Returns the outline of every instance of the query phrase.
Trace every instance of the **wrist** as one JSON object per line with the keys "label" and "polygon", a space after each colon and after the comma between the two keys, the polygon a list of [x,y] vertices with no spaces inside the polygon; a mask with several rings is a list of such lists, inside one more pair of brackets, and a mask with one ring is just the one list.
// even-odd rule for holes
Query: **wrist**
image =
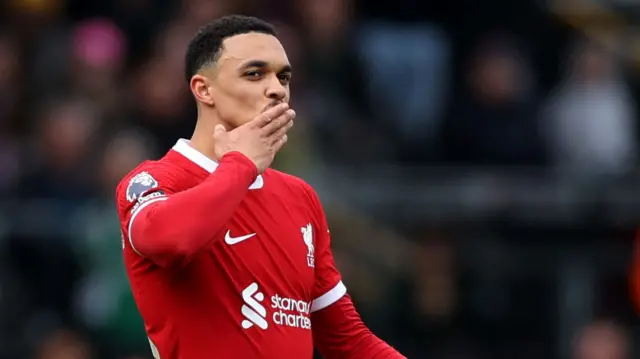
{"label": "wrist", "polygon": [[221,165],[224,163],[233,163],[248,171],[251,175],[254,180],[257,177],[259,173],[258,169],[255,163],[248,157],[242,153],[238,151],[231,151],[224,154],[221,159],[219,164]]}

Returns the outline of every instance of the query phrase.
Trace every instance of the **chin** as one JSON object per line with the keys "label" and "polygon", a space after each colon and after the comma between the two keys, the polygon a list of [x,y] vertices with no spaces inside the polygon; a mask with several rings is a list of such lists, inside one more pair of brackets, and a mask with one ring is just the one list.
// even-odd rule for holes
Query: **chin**
{"label": "chin", "polygon": [[241,126],[252,121],[257,115],[253,115],[251,116],[247,116],[247,118],[246,119],[242,119],[235,121],[232,122],[233,128],[236,128]]}

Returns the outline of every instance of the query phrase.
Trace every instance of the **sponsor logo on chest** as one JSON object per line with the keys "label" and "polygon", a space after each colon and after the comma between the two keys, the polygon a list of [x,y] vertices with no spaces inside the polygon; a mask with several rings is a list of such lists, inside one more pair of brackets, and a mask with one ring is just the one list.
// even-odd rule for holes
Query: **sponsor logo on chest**
{"label": "sponsor logo on chest", "polygon": [[[242,291],[243,304],[241,308],[241,312],[244,318],[241,323],[243,329],[249,329],[255,326],[264,330],[268,329],[270,321],[276,325],[311,330],[310,311],[312,303],[275,294],[270,297],[270,303],[264,303],[265,297],[258,284],[254,281]],[[272,313],[267,313],[266,305],[272,309]]]}

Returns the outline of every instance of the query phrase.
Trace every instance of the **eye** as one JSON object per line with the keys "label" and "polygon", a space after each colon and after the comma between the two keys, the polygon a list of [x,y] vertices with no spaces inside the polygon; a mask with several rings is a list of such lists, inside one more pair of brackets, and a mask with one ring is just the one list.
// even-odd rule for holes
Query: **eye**
{"label": "eye", "polygon": [[263,73],[261,71],[257,70],[250,70],[252,71],[248,71],[243,75],[246,77],[250,79],[251,80],[255,80],[260,79],[263,75]]}
{"label": "eye", "polygon": [[291,74],[289,73],[282,73],[278,75],[279,80],[284,84],[288,84],[291,80]]}

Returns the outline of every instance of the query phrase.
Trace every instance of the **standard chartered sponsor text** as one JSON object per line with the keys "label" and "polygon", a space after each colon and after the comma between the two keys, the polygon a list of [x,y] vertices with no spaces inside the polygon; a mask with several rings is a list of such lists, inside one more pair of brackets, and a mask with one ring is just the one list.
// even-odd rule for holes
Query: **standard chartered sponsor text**
{"label": "standard chartered sponsor text", "polygon": [[272,317],[275,324],[304,329],[311,329],[311,322],[309,316],[311,304],[307,302],[279,296],[276,294],[271,297],[271,307],[275,310]]}

